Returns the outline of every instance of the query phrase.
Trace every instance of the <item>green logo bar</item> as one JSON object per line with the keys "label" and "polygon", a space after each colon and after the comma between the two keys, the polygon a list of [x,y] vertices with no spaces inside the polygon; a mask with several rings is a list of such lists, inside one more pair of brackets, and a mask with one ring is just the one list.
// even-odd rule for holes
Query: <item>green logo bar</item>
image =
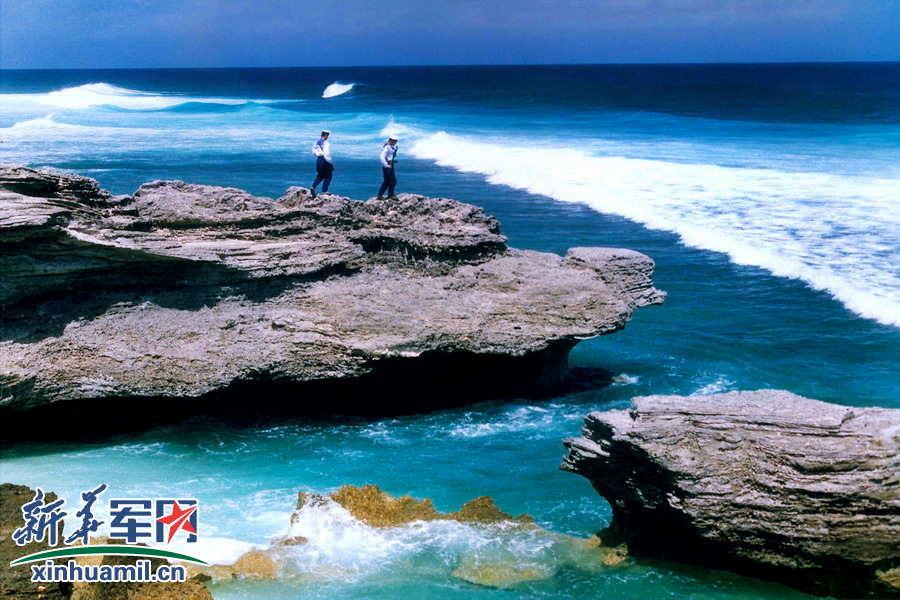
{"label": "green logo bar", "polygon": [[13,566],[48,559],[92,555],[114,555],[152,557],[172,559],[204,565],[209,565],[204,561],[187,555],[172,551],[139,546],[121,545],[91,545],[87,546],[68,547],[37,552],[19,558],[10,562],[9,566]]}

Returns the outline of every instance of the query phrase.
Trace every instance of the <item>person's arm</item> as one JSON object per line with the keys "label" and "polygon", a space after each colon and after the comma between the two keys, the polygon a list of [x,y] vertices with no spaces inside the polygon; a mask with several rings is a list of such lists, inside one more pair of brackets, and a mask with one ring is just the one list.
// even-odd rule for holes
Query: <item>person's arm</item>
{"label": "person's arm", "polygon": [[330,143],[326,140],[323,144],[322,151],[323,149],[323,156],[327,162],[332,163],[332,158],[330,152]]}
{"label": "person's arm", "polygon": [[387,157],[390,150],[388,145],[384,145],[382,150],[380,154],[380,159],[381,163],[384,168],[390,168],[391,164]]}
{"label": "person's arm", "polygon": [[320,146],[317,141],[312,147],[312,151],[314,156],[318,157],[323,156],[322,148]]}

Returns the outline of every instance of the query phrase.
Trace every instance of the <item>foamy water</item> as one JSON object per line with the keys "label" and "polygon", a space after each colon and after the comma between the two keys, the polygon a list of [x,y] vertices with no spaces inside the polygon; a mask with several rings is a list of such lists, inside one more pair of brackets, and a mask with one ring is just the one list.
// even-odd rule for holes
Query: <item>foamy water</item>
{"label": "foamy water", "polygon": [[161,94],[125,88],[100,82],[66,88],[34,96],[34,100],[40,104],[69,109],[84,109],[96,106],[112,106],[124,109],[143,110],[155,110],[167,108],[190,102],[229,105],[240,105],[248,100],[238,99],[203,97],[193,97],[176,94]]}
{"label": "foamy water", "polygon": [[411,149],[412,155],[463,171],[485,175],[488,182],[524,190],[563,201],[583,203],[599,211],[619,215],[652,228],[674,232],[689,246],[726,253],[735,263],[762,267],[779,276],[801,279],[816,289],[827,291],[857,314],[900,327],[900,180],[846,176],[812,172],[802,173],[592,155],[582,151],[537,142],[532,146],[505,145],[440,132],[418,140]]}

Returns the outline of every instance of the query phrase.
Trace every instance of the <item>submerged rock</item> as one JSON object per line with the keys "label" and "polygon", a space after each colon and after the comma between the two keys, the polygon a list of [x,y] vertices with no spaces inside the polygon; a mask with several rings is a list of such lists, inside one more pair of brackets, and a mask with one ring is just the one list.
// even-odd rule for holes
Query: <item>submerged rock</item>
{"label": "submerged rock", "polygon": [[704,396],[655,396],[635,398],[631,409],[591,413],[586,419],[582,437],[565,440],[568,451],[561,468],[585,476],[612,505],[614,532],[624,537],[633,553],[701,563],[774,579],[809,591],[840,596],[900,596],[897,573],[900,561],[900,410],[846,407],[812,400],[781,391],[756,391]]}
{"label": "submerged rock", "polygon": [[505,589],[525,582],[542,580],[552,577],[555,573],[555,569],[550,565],[538,563],[520,563],[508,560],[498,559],[479,560],[475,557],[470,555],[463,558],[458,566],[452,572],[453,576],[471,583],[484,586]]}
{"label": "submerged rock", "polygon": [[[260,401],[272,396],[297,411],[391,412],[419,410],[464,386],[487,394],[506,389],[528,389],[539,379],[557,377],[570,348],[580,339],[621,329],[637,307],[662,301],[664,294],[652,287],[653,260],[629,250],[576,248],[564,256],[508,248],[497,221],[472,204],[405,194],[398,199],[360,202],[325,194],[312,200],[304,188],[293,188],[275,202],[237,189],[158,180],[144,185],[132,196],[112,197],[90,179],[16,167],[0,168],[0,409],[17,411],[89,400],[109,400],[121,420],[129,399],[191,398],[208,401],[208,409],[230,401],[243,406],[249,388]],[[334,400],[323,408],[298,391],[297,385],[365,381],[369,391],[379,382],[395,393],[382,395],[377,406],[358,396],[345,406]],[[141,402],[142,417],[157,403]]]}
{"label": "submerged rock", "polygon": [[187,566],[188,573],[192,579],[202,582],[212,582],[217,583],[245,579],[260,579],[273,580],[278,577],[280,569],[277,554],[274,549],[266,550],[251,550],[240,556],[234,563],[226,565],[218,565],[200,566],[193,564]]}

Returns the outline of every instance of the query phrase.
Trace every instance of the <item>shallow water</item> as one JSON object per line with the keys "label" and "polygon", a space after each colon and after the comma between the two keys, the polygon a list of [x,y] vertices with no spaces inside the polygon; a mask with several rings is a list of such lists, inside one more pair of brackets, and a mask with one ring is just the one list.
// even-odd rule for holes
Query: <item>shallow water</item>
{"label": "shallow water", "polygon": [[[102,480],[120,496],[191,495],[202,502],[202,551],[227,557],[286,532],[298,490],[330,491],[345,483],[376,483],[390,493],[432,498],[440,510],[453,510],[472,497],[491,494],[505,512],[532,514],[540,526],[584,537],[608,524],[609,508],[584,479],[558,470],[562,437],[576,434],[587,411],[625,406],[630,396],[653,393],[702,393],[772,387],[842,404],[900,406],[900,303],[900,169],[900,65],[831,67],[686,67],[526,69],[442,69],[0,72],[0,160],[69,169],[94,177],[114,192],[126,194],[148,179],[167,178],[239,186],[270,197],[311,178],[309,148],[319,128],[332,128],[337,169],[333,191],[356,197],[372,196],[378,183],[377,152],[385,131],[400,131],[399,189],[470,200],[498,217],[512,245],[560,253],[577,245],[621,246],[643,251],[657,260],[657,286],[670,292],[665,306],[641,309],[623,332],[579,344],[571,355],[574,366],[607,369],[619,382],[549,399],[483,403],[418,416],[388,419],[275,422],[243,427],[202,419],[94,443],[20,446],[3,449],[0,479],[53,489],[70,497]],[[297,572],[316,568],[327,574],[313,581],[295,575],[276,583],[218,585],[216,598],[396,596],[439,598],[476,596],[766,598],[800,596],[785,588],[720,572],[649,562],[593,573],[563,564],[537,540],[516,540],[518,556],[558,571],[553,577],[503,592],[476,587],[452,577],[453,567],[467,555],[485,551],[485,532],[439,524],[384,533],[325,517],[309,548],[297,549]],[[326,87],[335,82],[357,85],[340,95],[322,99]]]}

